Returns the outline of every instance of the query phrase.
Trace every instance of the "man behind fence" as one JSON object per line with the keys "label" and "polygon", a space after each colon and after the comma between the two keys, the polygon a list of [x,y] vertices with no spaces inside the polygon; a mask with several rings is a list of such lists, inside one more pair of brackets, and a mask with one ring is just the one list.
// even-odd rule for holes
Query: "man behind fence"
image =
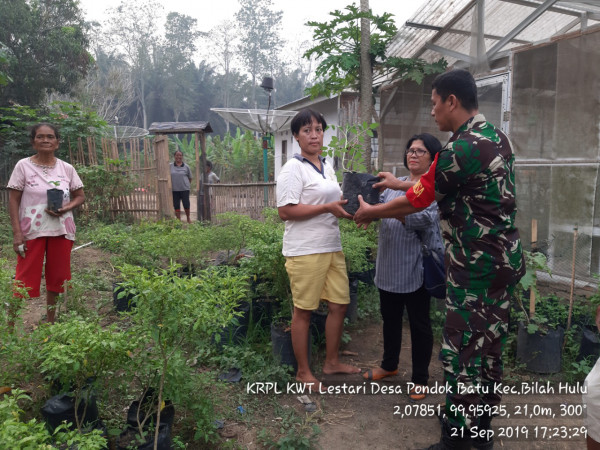
{"label": "man behind fence", "polygon": [[[466,70],[453,70],[437,76],[432,85],[432,115],[441,131],[452,131],[453,135],[442,151],[437,155],[428,172],[403,196],[385,204],[370,206],[361,201],[361,207],[354,216],[356,223],[365,227],[375,218],[394,217],[399,218],[422,209],[437,199],[446,248],[447,309],[441,353],[446,381],[451,389],[446,398],[446,413],[442,425],[442,439],[431,449],[470,449],[472,444],[477,449],[492,449],[492,439],[471,439],[471,431],[491,428],[491,409],[500,403],[501,396],[494,392],[494,386],[502,381],[502,350],[506,341],[510,303],[516,284],[523,275],[525,268],[519,234],[515,226],[516,208],[514,174],[514,155],[508,138],[478,113],[477,89],[472,75]],[[377,187],[389,187],[387,174],[380,174],[384,179]],[[458,392],[459,385],[470,393]]]}

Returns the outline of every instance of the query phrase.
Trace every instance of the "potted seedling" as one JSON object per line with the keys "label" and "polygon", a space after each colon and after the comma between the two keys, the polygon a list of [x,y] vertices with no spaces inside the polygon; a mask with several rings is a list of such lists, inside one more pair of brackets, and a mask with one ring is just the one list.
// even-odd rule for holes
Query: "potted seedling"
{"label": "potted seedling", "polygon": [[40,327],[36,332],[41,346],[34,357],[37,358],[39,370],[59,391],[57,395],[48,400],[42,411],[50,428],[54,429],[64,421],[71,422],[72,426],[80,431],[88,425],[95,425],[98,415],[94,391],[96,386],[103,382],[125,363],[132,348],[130,337],[113,326],[106,328],[88,318],[84,319],[72,314],[53,326]]}
{"label": "potted seedling", "polygon": [[[228,267],[212,267],[200,271],[193,277],[178,277],[176,265],[156,271],[129,265],[120,267],[124,280],[122,284],[125,289],[136,293],[135,300],[137,307],[130,314],[132,325],[131,330],[138,338],[138,344],[133,356],[131,367],[126,368],[139,383],[142,394],[139,398],[138,419],[134,431],[138,438],[144,439],[148,434],[148,423],[154,422],[154,445],[157,449],[161,427],[165,422],[162,417],[170,400],[173,404],[184,403],[193,395],[182,388],[185,384],[182,380],[193,378],[194,370],[187,363],[184,350],[191,346],[198,348],[207,344],[218,331],[231,322],[236,314],[235,308],[243,298],[248,296],[247,277]],[[151,400],[146,399],[148,392],[152,392]]]}
{"label": "potted seedling", "polygon": [[64,191],[58,188],[60,185],[60,181],[49,181],[47,182],[55,187],[47,190],[47,197],[48,209],[54,212],[58,212],[58,210],[62,207],[63,203]]}
{"label": "potted seedling", "polygon": [[373,131],[378,125],[377,123],[339,126],[330,125],[332,129],[338,130],[338,136],[333,136],[325,151],[327,155],[338,160],[343,172],[342,185],[343,197],[349,201],[342,207],[350,214],[354,214],[359,207],[358,195],[362,195],[364,201],[370,204],[377,204],[379,200],[379,190],[373,189],[372,185],[378,182],[379,178],[365,172],[366,168],[363,146],[365,139],[373,138]]}
{"label": "potted seedling", "polygon": [[[547,312],[544,308],[543,312],[536,309],[536,301],[542,300],[537,285],[537,272],[541,271],[551,275],[545,255],[539,252],[532,252],[524,251],[527,271],[516,287],[516,300],[520,309],[518,326],[517,347],[517,358],[526,364],[526,368],[532,372],[545,373],[554,373],[559,372],[561,367],[562,345],[565,330],[557,324],[550,321]],[[524,297],[529,297],[530,301],[529,308],[525,308]]]}

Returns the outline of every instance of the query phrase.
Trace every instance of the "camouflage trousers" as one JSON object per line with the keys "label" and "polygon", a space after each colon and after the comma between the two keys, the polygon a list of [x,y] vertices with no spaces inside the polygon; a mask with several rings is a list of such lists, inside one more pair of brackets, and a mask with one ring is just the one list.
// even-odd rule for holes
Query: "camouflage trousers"
{"label": "camouflage trousers", "polygon": [[501,394],[494,388],[502,382],[503,371],[502,354],[507,337],[510,300],[514,291],[514,286],[502,289],[460,289],[449,285],[446,299],[447,309],[446,322],[444,327],[441,353],[446,383],[449,388],[446,398],[446,416],[450,426],[469,429],[479,424],[479,419],[485,411],[489,411],[486,405],[492,406],[500,404]]}

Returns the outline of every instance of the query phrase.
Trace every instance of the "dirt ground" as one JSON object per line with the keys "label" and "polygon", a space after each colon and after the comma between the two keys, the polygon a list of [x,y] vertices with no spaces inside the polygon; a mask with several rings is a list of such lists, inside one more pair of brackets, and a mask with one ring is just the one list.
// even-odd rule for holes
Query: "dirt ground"
{"label": "dirt ground", "polygon": [[[429,413],[444,402],[444,394],[431,395],[419,403],[410,403],[404,389],[402,394],[352,395],[327,395],[313,396],[321,405],[325,413],[323,423],[319,425],[322,431],[319,442],[323,449],[342,449],[350,445],[358,449],[414,449],[425,448],[439,441],[440,427],[438,419]],[[557,440],[557,436],[550,435],[569,431],[570,435],[576,434],[583,422],[582,418],[573,416],[565,409],[565,417],[560,417],[562,405],[581,405],[581,395],[528,395],[510,394],[504,396],[503,401],[511,418],[494,418],[493,427],[496,434],[495,448],[518,449],[527,448],[562,449],[585,449],[585,438],[573,435],[570,439]],[[381,324],[373,323],[351,332],[353,339],[344,348],[359,355],[347,359],[364,369],[377,366],[380,361],[382,345]],[[399,375],[377,382],[381,387],[399,385],[404,388],[411,376],[410,335],[405,322]],[[430,368],[430,387],[443,386],[443,372],[438,358],[439,344],[435,343]],[[326,383],[352,382],[362,384],[363,380],[358,376],[323,377]],[[531,382],[544,381],[543,376],[536,375],[531,377]],[[551,409],[555,416],[552,420],[540,416],[549,414]],[[507,435],[512,433],[513,439],[497,436],[501,433]],[[519,441],[513,438],[518,431],[521,435]],[[528,433],[528,438],[523,440],[523,433]],[[552,430],[548,427],[566,427]],[[367,382],[367,392],[371,389]],[[416,406],[422,409],[417,413]]]}
{"label": "dirt ground", "polygon": [[[321,432],[317,439],[318,446],[323,449],[411,449],[426,448],[439,440],[440,430],[438,419],[433,413],[444,400],[443,394],[430,395],[422,402],[412,404],[404,393],[411,374],[410,351],[410,336],[405,323],[399,375],[371,384],[358,375],[321,376],[319,354],[313,362],[313,370],[328,386],[341,388],[361,387],[368,393],[313,394],[308,397],[316,404],[317,412],[305,413],[304,406],[297,399],[298,395],[284,394],[276,396],[279,403],[294,408],[319,426]],[[577,393],[561,394],[556,386],[554,394],[508,394],[502,399],[509,417],[494,418],[495,448],[518,449],[585,449],[585,439],[577,435],[583,424],[583,419],[575,413],[581,402],[581,395]],[[379,365],[382,349],[381,323],[376,322],[360,323],[349,328],[352,341],[342,346],[345,353],[342,359],[365,370]],[[111,271],[108,255],[91,246],[73,252],[73,267],[96,267],[101,266],[101,270]],[[245,423],[228,423],[221,435],[236,442],[237,448],[260,448],[256,443],[256,430],[245,429]],[[24,317],[26,328],[36,327],[45,312],[45,300],[43,296],[37,299],[30,299]],[[443,387],[443,373],[438,359],[439,345],[436,342],[430,366],[430,387]],[[542,375],[530,374],[529,385],[541,386],[546,378]],[[371,394],[372,390],[385,388],[402,388],[402,393]],[[187,448],[196,448],[193,443]],[[518,433],[519,439],[513,437]],[[510,434],[512,439],[505,438]]]}

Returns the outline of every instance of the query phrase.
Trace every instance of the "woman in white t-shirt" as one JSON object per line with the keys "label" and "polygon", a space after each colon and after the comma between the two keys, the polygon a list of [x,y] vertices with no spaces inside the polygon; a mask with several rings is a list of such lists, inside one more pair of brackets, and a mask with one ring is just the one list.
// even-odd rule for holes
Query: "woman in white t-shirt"
{"label": "woman in white t-shirt", "polygon": [[301,149],[301,153],[297,154],[284,165],[277,179],[277,203],[279,215],[285,222],[285,231],[283,241],[283,254],[286,259],[286,269],[289,275],[294,307],[292,322],[292,343],[298,367],[296,380],[308,384],[313,391],[320,390],[320,383],[311,372],[308,360],[308,337],[311,313],[317,309],[321,300],[328,301],[328,315],[326,323],[326,358],[322,369],[323,374],[344,373],[351,374],[360,372],[360,368],[340,363],[338,356],[345,314],[349,301],[349,287],[344,256],[342,252],[338,218],[353,219],[342,207],[346,200],[341,200],[341,191],[333,169],[321,155],[326,121],[320,113],[307,108],[300,111],[291,121],[291,130]]}
{"label": "woman in white t-shirt", "polygon": [[[32,127],[30,137],[32,146],[37,154],[21,160],[16,164],[9,180],[9,210],[13,235],[13,248],[17,255],[17,265],[15,279],[26,287],[30,297],[39,297],[44,256],[46,261],[44,273],[46,282],[47,318],[48,323],[54,323],[56,298],[64,289],[64,282],[71,279],[70,266],[70,255],[76,231],[72,210],[84,203],[85,199],[82,182],[73,166],[57,158],[55,153],[59,146],[60,133],[55,126],[47,123],[41,123]],[[54,210],[48,207],[47,192],[50,188],[62,190],[62,206]]]}

